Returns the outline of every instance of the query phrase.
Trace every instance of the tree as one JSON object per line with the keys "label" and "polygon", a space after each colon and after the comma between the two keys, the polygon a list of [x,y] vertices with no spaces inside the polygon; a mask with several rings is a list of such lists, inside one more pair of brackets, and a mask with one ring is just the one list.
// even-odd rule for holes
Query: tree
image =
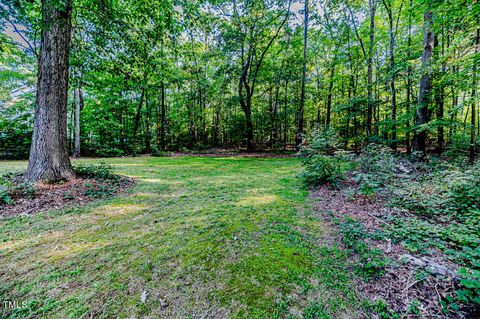
{"label": "tree", "polygon": [[[397,103],[395,83],[395,34],[397,33],[397,29],[398,25],[394,26],[395,21],[394,20],[393,5],[392,0],[382,0],[384,6],[387,13],[389,29],[389,49],[390,73],[390,82],[391,104],[391,111],[392,131],[391,146],[395,151],[397,147],[397,128],[396,124],[397,118]],[[400,15],[403,5],[403,0],[402,0],[398,14]]]}
{"label": "tree", "polygon": [[422,67],[423,74],[420,83],[417,110],[415,120],[416,128],[412,144],[414,152],[415,151],[425,152],[426,146],[427,131],[425,127],[423,127],[428,121],[428,109],[430,97],[431,83],[430,64],[432,56],[433,44],[432,17],[432,13],[429,9],[424,13],[424,31],[423,44]]}
{"label": "tree", "polygon": [[304,0],[304,22],[303,45],[303,56],[302,75],[302,79],[300,100],[300,104],[298,114],[298,128],[296,138],[296,145],[297,151],[302,143],[304,120],[305,91],[305,85],[307,69],[307,46],[308,24],[308,0]]}
{"label": "tree", "polygon": [[80,86],[79,88],[74,88],[74,149],[73,153],[74,157],[80,157],[81,155],[80,132],[80,115],[83,108],[83,91]]}
{"label": "tree", "polygon": [[68,156],[67,135],[67,111],[69,52],[72,26],[71,22],[72,0],[60,1],[52,1],[42,0],[42,20],[41,45],[38,63],[38,75],[33,135],[28,167],[26,176],[29,181],[35,181],[48,180],[53,181],[70,179],[75,176]]}
{"label": "tree", "polygon": [[[251,151],[255,150],[254,135],[254,128],[252,120],[252,102],[259,73],[266,54],[273,43],[278,36],[280,31],[288,20],[290,13],[290,7],[291,1],[288,2],[288,7],[286,11],[280,11],[280,13],[268,16],[263,22],[263,25],[257,27],[259,12],[267,7],[266,4],[256,5],[247,1],[244,6],[245,14],[250,20],[246,23],[241,22],[247,17],[241,19],[236,4],[233,11],[237,21],[244,34],[241,38],[241,70],[238,82],[238,95],[241,108],[245,115],[246,123],[246,129],[247,151]],[[271,29],[268,27],[283,15],[284,16],[279,25],[274,29],[273,34],[268,38],[265,34]],[[267,41],[263,47],[261,41]]]}
{"label": "tree", "polygon": [[[471,120],[470,137],[469,156],[469,160],[470,164],[473,164],[475,160],[475,136],[476,112],[475,108],[476,102],[475,103],[476,94],[477,78],[476,80],[477,74],[477,64],[476,62],[477,56],[476,56],[479,52],[480,48],[480,28],[477,28],[475,38],[474,44],[475,48],[475,53],[473,61],[472,78],[472,87],[471,100],[472,98],[471,105]],[[477,24],[479,20],[477,17]]]}

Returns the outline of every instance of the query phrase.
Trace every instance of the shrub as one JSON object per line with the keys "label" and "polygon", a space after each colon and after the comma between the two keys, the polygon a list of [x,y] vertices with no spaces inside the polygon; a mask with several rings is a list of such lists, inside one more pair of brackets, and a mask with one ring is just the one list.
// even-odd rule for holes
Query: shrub
{"label": "shrub", "polygon": [[83,177],[87,178],[104,179],[118,179],[117,175],[113,174],[113,168],[111,165],[104,162],[101,162],[97,164],[89,164],[87,165],[81,164],[74,166],[74,170],[77,175]]}
{"label": "shrub", "polygon": [[299,175],[308,185],[315,186],[324,184],[337,185],[345,178],[346,164],[341,156],[333,156],[339,141],[338,137],[333,130],[325,130],[323,131],[315,130],[306,140],[308,144],[302,145],[298,156],[302,161],[305,170]]}
{"label": "shrub", "polygon": [[345,178],[345,163],[337,157],[332,157],[320,155],[315,155],[308,158],[303,159],[304,171],[300,175],[307,185],[315,186],[324,184],[337,185]]}
{"label": "shrub", "polygon": [[321,130],[315,129],[312,134],[308,135],[305,141],[305,144],[302,145],[300,151],[298,155],[301,158],[306,158],[311,157],[317,155],[333,155],[338,146],[339,146],[340,140],[337,134],[333,129]]}
{"label": "shrub", "polygon": [[125,153],[122,149],[116,148],[104,148],[100,149],[97,149],[95,152],[96,155],[100,157],[117,157],[125,155]]}

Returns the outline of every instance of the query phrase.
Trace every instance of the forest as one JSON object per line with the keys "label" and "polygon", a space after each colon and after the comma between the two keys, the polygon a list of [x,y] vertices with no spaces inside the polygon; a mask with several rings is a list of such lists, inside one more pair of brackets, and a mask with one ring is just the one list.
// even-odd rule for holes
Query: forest
{"label": "forest", "polygon": [[[305,11],[301,2],[271,1],[220,2],[80,1],[73,3],[67,113],[68,148],[71,154],[82,150],[82,154],[93,156],[116,156],[129,154],[160,153],[166,150],[201,149],[221,146],[254,149],[284,150],[300,144],[304,136],[316,128],[331,127],[339,133],[347,148],[358,148],[367,141],[383,143],[406,153],[428,149],[468,151],[473,160],[479,130],[476,67],[478,60],[478,9],[475,1],[340,1],[311,1]],[[32,133],[34,96],[41,27],[37,2],[3,1],[3,20],[6,33],[2,33],[1,142],[1,156],[5,158],[27,157]]]}
{"label": "forest", "polygon": [[0,318],[480,318],[480,102],[480,2],[471,0],[0,0],[0,281]]}

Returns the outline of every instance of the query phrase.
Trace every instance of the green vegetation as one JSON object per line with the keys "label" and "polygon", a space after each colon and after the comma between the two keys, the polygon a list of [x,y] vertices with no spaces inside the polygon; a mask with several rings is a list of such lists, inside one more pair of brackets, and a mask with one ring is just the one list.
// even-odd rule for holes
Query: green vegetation
{"label": "green vegetation", "polygon": [[[346,261],[351,254],[355,272],[371,283],[390,268],[379,247],[370,247],[378,234],[369,234],[368,227],[381,228],[381,236],[400,251],[433,256],[450,265],[463,265],[443,296],[435,289],[434,314],[476,310],[460,304],[480,304],[480,166],[476,161],[479,147],[480,1],[448,0],[301,0],[1,0],[0,5],[0,159],[29,159],[26,171],[16,162],[0,163],[0,171],[10,174],[0,179],[0,207],[8,207],[0,224],[2,296],[28,299],[28,307],[9,311],[7,317],[139,317],[304,317],[354,316],[359,307],[349,280]],[[116,158],[93,166],[94,159],[72,163],[70,157],[117,157],[143,154],[159,156],[175,152],[271,152],[284,154],[299,150],[299,159],[197,158]],[[319,244],[326,227],[308,213],[307,190],[300,179],[314,192],[326,192],[345,251]],[[431,309],[424,289],[417,297],[386,300],[366,303],[383,317],[397,317],[391,311],[420,316]],[[134,176],[139,180],[128,197],[110,198],[131,184],[116,173]],[[29,216],[18,215],[89,202],[95,198],[95,204]],[[369,204],[381,206],[387,214],[379,216],[360,210]],[[364,217],[365,224],[341,215],[346,207]],[[412,255],[408,263],[426,264]]]}
{"label": "green vegetation", "polygon": [[[29,216],[4,217],[0,220],[1,292],[2,298],[26,301],[28,307],[4,312],[2,317],[15,318],[46,317],[77,318],[96,316],[125,318],[147,316],[171,318],[175,316],[192,317],[202,315],[237,318],[326,318],[342,316],[355,317],[360,304],[351,285],[345,253],[338,248],[321,243],[326,230],[320,220],[310,215],[306,202],[307,193],[297,176],[300,168],[296,159],[209,158],[194,157],[146,158],[106,159],[115,172],[137,178],[136,184],[127,196],[94,203],[82,208],[72,208]],[[25,162],[0,162],[0,172],[25,169]],[[92,171],[96,160],[74,161],[75,166],[92,167],[83,171]]]}
{"label": "green vegetation", "polygon": [[34,195],[36,191],[34,187],[30,183],[22,181],[18,182],[19,174],[11,173],[0,176],[0,205],[5,204],[14,204],[16,197],[23,197],[30,198]]}
{"label": "green vegetation", "polygon": [[[70,58],[66,62],[70,67],[67,110],[69,150],[74,154],[75,135],[79,135],[82,153],[86,155],[111,156],[146,153],[161,154],[163,150],[200,149],[215,147],[246,147],[249,139],[258,148],[281,150],[293,145],[318,128],[330,128],[338,134],[345,147],[359,151],[365,143],[380,142],[395,149],[425,151],[416,142],[421,136],[425,145],[440,152],[452,149],[467,156],[470,149],[475,156],[480,125],[478,120],[480,7],[477,1],[346,0],[330,1],[245,0],[206,1],[126,0],[122,1],[78,0],[59,1],[3,0],[0,12],[0,127],[0,157],[27,157],[30,146],[35,100],[33,89],[38,68],[36,56],[40,53],[41,7],[51,3],[58,10],[71,9],[72,26]],[[77,133],[74,125],[77,120],[81,123]],[[15,42],[21,36],[26,40]]]}
{"label": "green vegetation", "polygon": [[[460,157],[422,156],[423,160],[419,161],[415,158],[416,154],[409,156],[397,154],[387,147],[376,144],[368,145],[359,156],[341,154],[334,155],[335,148],[325,145],[335,145],[336,136],[319,132],[317,137],[312,137],[313,143],[304,147],[300,153],[303,158],[304,171],[301,175],[309,182],[314,181],[316,185],[330,184],[332,180],[352,199],[361,196],[371,199],[380,199],[392,208],[390,215],[383,217],[382,236],[400,244],[413,253],[428,255],[434,255],[439,251],[452,261],[461,266],[459,274],[462,278],[456,300],[450,300],[451,303],[458,302],[480,304],[480,263],[480,200],[480,168],[477,164],[472,166],[467,164],[466,159]],[[363,239],[379,234],[368,234],[359,221],[349,218],[343,220],[336,220],[345,247],[359,256],[359,265],[367,269],[363,273],[368,275],[370,268],[375,274],[385,266],[385,262],[377,250],[369,248]],[[330,179],[316,177],[325,175],[325,163],[342,163],[343,171],[340,179],[335,170],[328,170]],[[332,148],[329,155],[324,151]]]}
{"label": "green vegetation", "polygon": [[345,157],[346,156],[329,156],[334,154],[339,144],[339,139],[336,133],[332,130],[328,130],[320,131],[316,130],[307,140],[308,144],[302,146],[298,155],[301,160],[304,168],[300,176],[308,186],[316,186],[326,184],[333,186],[337,186],[345,178],[345,174],[349,167]]}
{"label": "green vegetation", "polygon": [[374,234],[368,233],[363,227],[361,223],[350,217],[345,217],[344,220],[335,220],[333,221],[339,225],[339,232],[343,243],[349,252],[356,254],[358,257],[356,261],[355,266],[357,273],[366,280],[369,280],[376,276],[380,276],[384,274],[384,269],[387,263],[387,261],[380,250],[374,248],[372,249],[365,241],[368,237],[375,238]]}

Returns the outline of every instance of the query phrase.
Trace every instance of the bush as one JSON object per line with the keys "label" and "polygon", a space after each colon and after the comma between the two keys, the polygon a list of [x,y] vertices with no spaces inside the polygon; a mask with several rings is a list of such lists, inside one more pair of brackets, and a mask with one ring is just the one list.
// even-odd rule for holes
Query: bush
{"label": "bush", "polygon": [[111,165],[104,162],[101,162],[97,164],[91,164],[87,165],[81,164],[74,166],[74,170],[77,175],[78,176],[86,178],[105,179],[116,179],[119,177],[111,172],[113,172],[113,168]]}
{"label": "bush", "polygon": [[335,186],[339,184],[345,177],[345,163],[337,157],[332,157],[320,155],[315,155],[308,158],[303,159],[304,171],[300,175],[307,185],[316,186],[320,185],[329,184]]}
{"label": "bush", "polygon": [[333,155],[339,144],[340,140],[337,134],[333,129],[321,130],[316,129],[306,138],[305,143],[301,147],[300,151],[298,155],[301,158],[306,158],[311,157],[317,155]]}
{"label": "bush", "polygon": [[117,157],[125,155],[125,152],[122,150],[118,148],[107,148],[103,149],[97,149],[95,152],[96,155],[100,157]]}
{"label": "bush", "polygon": [[306,140],[308,144],[302,145],[298,156],[302,161],[305,170],[299,175],[308,185],[315,186],[324,184],[337,185],[345,178],[346,164],[341,156],[333,156],[339,141],[338,137],[333,130],[325,130],[323,131],[315,130]]}
{"label": "bush", "polygon": [[441,217],[447,215],[451,216],[458,220],[468,219],[471,215],[480,210],[480,167],[477,165],[471,169],[468,169],[463,172],[455,168],[443,168],[427,175],[415,182],[409,184],[405,184],[403,189],[397,196],[394,203],[415,212],[420,215]]}

